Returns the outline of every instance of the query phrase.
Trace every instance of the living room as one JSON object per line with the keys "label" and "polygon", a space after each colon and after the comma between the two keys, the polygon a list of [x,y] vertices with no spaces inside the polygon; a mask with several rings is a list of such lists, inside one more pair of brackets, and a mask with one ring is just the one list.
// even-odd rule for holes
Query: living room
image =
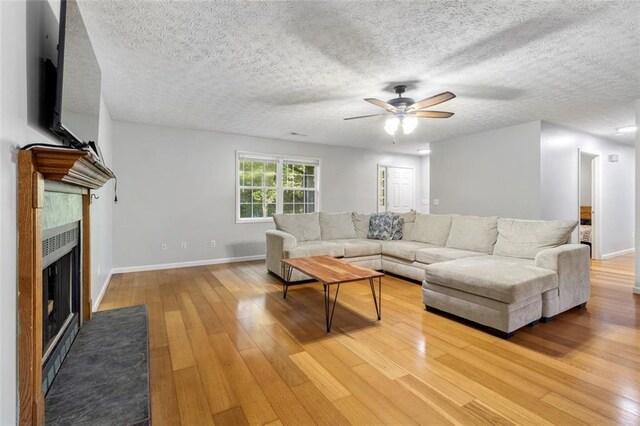
{"label": "living room", "polygon": [[[635,276],[639,217],[636,155],[640,109],[638,3],[620,2],[376,2],[105,2],[49,0],[0,2],[1,83],[0,134],[2,284],[0,298],[4,326],[0,332],[0,425],[54,422],[44,414],[47,395],[33,377],[28,384],[35,394],[25,396],[28,362],[22,357],[28,311],[24,310],[24,193],[36,198],[39,179],[26,181],[19,164],[26,153],[33,153],[35,171],[44,174],[44,214],[54,185],[37,160],[38,151],[20,149],[32,144],[65,145],[61,136],[42,123],[43,59],[58,59],[63,6],[81,16],[88,38],[77,64],[94,55],[101,74],[95,120],[95,151],[103,186],[82,190],[86,243],[81,313],[89,326],[111,309],[145,305],[148,330],[146,411],[153,423],[458,423],[637,423],[640,419],[638,312],[640,282]],[[558,311],[545,311],[543,298],[535,313],[499,334],[499,323],[470,317],[433,302],[439,312],[425,311],[426,269],[406,269],[406,260],[388,253],[395,241],[384,242],[359,265],[383,274],[381,295],[361,283],[344,285],[336,302],[332,327],[317,280],[289,287],[282,264],[285,248],[268,267],[268,233],[287,231],[270,217],[274,214],[319,212],[317,242],[295,239],[308,254],[331,254],[323,220],[331,213],[345,213],[357,234],[356,214],[383,213],[386,209],[422,221],[441,215],[493,218],[499,240],[500,220],[569,221],[562,246],[577,246],[582,260],[591,252],[590,280],[584,278],[589,300],[576,299]],[[592,200],[580,202],[580,157],[585,153],[594,158]],[[74,21],[67,21],[67,54],[72,55]],[[416,237],[414,246],[428,250],[429,238]],[[261,176],[258,184],[244,182],[245,176]],[[592,226],[588,242],[582,235],[582,226]],[[69,77],[73,59],[65,62],[64,74]],[[385,255],[399,260],[384,267]],[[286,186],[288,164],[293,185]],[[343,250],[336,261],[349,260]],[[44,360],[31,356],[33,366]]]}

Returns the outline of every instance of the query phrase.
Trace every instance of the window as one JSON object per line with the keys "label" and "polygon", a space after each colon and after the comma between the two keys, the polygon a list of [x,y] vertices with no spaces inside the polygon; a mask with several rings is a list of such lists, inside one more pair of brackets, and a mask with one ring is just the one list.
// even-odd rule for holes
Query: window
{"label": "window", "polygon": [[270,217],[275,213],[310,213],[318,210],[319,202],[319,160],[299,158],[299,159],[259,154],[243,153],[238,152],[237,157],[237,222],[252,222],[271,221]]}

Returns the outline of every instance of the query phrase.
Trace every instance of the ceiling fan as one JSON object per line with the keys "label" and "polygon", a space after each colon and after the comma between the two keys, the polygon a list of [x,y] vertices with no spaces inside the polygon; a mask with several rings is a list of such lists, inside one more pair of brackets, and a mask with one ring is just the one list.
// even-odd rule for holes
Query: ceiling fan
{"label": "ceiling fan", "polygon": [[455,113],[439,111],[425,111],[424,109],[450,100],[456,97],[452,92],[445,92],[416,102],[411,98],[401,96],[406,90],[406,85],[399,85],[394,87],[394,91],[399,97],[391,99],[387,102],[373,98],[363,99],[372,104],[387,110],[387,113],[376,114],[346,118],[343,120],[349,120],[379,116],[391,116],[385,123],[385,131],[391,135],[395,134],[400,126],[404,134],[409,134],[417,127],[417,118],[446,118],[451,117]]}

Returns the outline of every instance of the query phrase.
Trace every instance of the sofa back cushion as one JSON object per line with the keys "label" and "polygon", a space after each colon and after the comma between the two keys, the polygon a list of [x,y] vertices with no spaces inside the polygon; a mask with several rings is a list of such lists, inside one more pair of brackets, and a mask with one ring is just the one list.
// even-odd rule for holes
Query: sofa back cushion
{"label": "sofa back cushion", "polygon": [[391,214],[396,215],[403,219],[402,224],[398,223],[396,227],[396,231],[392,239],[399,239],[408,240],[410,237],[414,227],[416,216],[416,210],[412,210],[408,212],[395,213],[397,212],[391,212]]}
{"label": "sofa back cushion", "polygon": [[440,246],[445,246],[450,231],[452,219],[451,215],[447,215],[425,214],[417,213],[413,229],[409,237],[410,240],[428,243]]}
{"label": "sofa back cushion", "polygon": [[494,246],[498,236],[497,223],[498,217],[460,216],[452,216],[451,229],[445,247],[489,254],[493,254]]}
{"label": "sofa back cushion", "polygon": [[315,211],[314,213],[298,214],[274,214],[273,217],[277,230],[283,231],[293,235],[298,242],[321,240],[321,231],[319,221],[319,214]]}
{"label": "sofa back cushion", "polygon": [[356,232],[351,212],[337,213],[328,213],[320,212],[319,217],[321,236],[322,240],[351,239],[357,238]]}
{"label": "sofa back cushion", "polygon": [[371,214],[360,214],[355,212],[351,214],[354,225],[357,238],[367,238],[368,235],[369,225]]}
{"label": "sofa back cushion", "polygon": [[568,242],[571,234],[577,225],[577,221],[571,220],[549,221],[520,220],[516,219],[498,218],[498,236],[493,255],[523,258],[528,259],[535,259],[537,253],[542,250],[557,247]]}

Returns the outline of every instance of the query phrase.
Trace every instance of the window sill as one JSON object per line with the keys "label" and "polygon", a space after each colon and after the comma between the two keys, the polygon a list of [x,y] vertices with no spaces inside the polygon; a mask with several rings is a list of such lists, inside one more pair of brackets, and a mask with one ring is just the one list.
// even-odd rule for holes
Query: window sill
{"label": "window sill", "polygon": [[242,224],[263,223],[274,223],[272,218],[270,217],[268,218],[254,218],[240,219],[236,218],[236,224]]}

